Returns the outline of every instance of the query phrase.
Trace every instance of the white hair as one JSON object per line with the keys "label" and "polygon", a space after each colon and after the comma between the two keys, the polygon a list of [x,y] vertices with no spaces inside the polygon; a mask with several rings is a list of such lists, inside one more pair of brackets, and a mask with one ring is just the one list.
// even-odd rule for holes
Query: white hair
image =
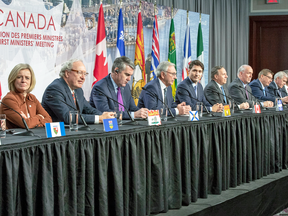
{"label": "white hair", "polygon": [[174,66],[175,68],[175,64],[168,61],[164,61],[162,62],[158,65],[158,66],[156,70],[156,76],[159,77],[160,77],[162,71],[165,72],[166,72],[169,66]]}

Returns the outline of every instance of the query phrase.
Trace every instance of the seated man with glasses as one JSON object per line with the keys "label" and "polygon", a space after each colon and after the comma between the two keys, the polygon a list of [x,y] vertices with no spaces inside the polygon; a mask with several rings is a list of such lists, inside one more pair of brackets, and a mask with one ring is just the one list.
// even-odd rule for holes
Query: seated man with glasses
{"label": "seated man with glasses", "polygon": [[271,70],[267,69],[264,69],[260,71],[258,75],[258,79],[252,81],[249,85],[251,88],[253,95],[260,100],[266,101],[270,101],[275,102],[275,96],[269,93],[268,89],[267,88],[272,81],[273,77],[273,73]]}
{"label": "seated man with glasses", "polygon": [[[113,118],[114,116],[112,112],[102,112],[90,106],[84,97],[82,86],[88,73],[86,72],[86,68],[83,63],[81,59],[71,59],[65,63],[61,70],[59,74],[60,78],[54,80],[46,89],[43,96],[42,101],[42,106],[48,113],[51,117],[54,122],[64,122],[65,124],[69,124],[69,111],[74,111],[69,105],[73,107],[79,111],[82,115],[87,124],[93,124],[102,123],[104,119],[109,118]],[[79,124],[84,124],[80,118],[78,120]]]}
{"label": "seated man with glasses", "polygon": [[164,107],[162,101],[167,104],[167,105],[171,110],[174,115],[181,115],[188,114],[191,109],[191,106],[186,106],[185,101],[177,105],[173,98],[171,85],[173,84],[175,79],[177,78],[177,74],[175,68],[175,64],[171,63],[167,61],[164,61],[159,64],[157,68],[156,73],[157,78],[151,81],[144,86],[146,90],[142,90],[139,98],[138,107],[140,108],[144,107],[150,110],[158,110]]}
{"label": "seated man with glasses", "polygon": [[274,102],[276,98],[281,98],[283,102],[283,103],[287,104],[288,102],[288,97],[286,93],[285,89],[283,89],[283,88],[286,83],[288,78],[286,73],[282,71],[280,71],[276,73],[274,77],[274,81],[271,82],[267,88],[269,93],[274,96]]}

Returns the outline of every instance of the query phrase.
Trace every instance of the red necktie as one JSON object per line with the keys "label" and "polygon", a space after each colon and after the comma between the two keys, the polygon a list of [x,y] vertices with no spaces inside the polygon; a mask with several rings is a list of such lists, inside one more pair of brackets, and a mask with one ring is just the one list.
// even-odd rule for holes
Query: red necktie
{"label": "red necktie", "polygon": [[76,105],[76,101],[75,97],[74,92],[72,94],[75,105]]}

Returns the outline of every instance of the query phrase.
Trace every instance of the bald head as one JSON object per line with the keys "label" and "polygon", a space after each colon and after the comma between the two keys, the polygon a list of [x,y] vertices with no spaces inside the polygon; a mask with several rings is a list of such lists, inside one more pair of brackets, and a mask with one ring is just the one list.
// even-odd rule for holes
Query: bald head
{"label": "bald head", "polygon": [[250,82],[252,78],[253,72],[253,71],[252,67],[248,65],[242,65],[238,70],[238,74],[237,74],[239,79],[245,84],[251,83]]}

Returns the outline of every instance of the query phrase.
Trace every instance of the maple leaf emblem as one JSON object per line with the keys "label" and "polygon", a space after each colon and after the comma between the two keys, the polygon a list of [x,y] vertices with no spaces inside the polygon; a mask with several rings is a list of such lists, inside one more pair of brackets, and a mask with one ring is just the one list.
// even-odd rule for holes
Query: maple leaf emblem
{"label": "maple leaf emblem", "polygon": [[[96,79],[97,80],[93,82],[92,86],[94,86],[95,83],[103,78],[107,75],[106,70],[108,73],[108,66],[107,62],[106,62],[106,56],[105,58],[102,51],[100,55],[96,55],[96,60],[94,72],[94,76]],[[105,61],[106,63],[106,64],[105,66]]]}

